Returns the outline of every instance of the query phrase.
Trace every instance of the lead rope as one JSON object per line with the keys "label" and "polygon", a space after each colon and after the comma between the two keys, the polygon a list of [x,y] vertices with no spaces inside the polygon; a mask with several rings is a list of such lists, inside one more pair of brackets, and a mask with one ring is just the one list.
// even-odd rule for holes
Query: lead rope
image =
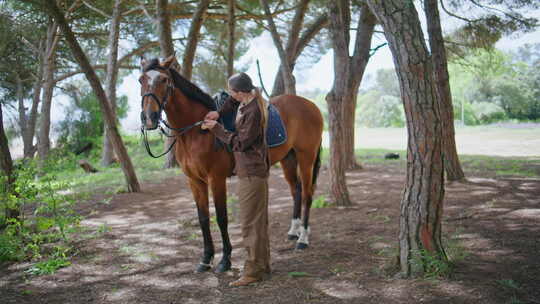
{"label": "lead rope", "polygon": [[193,128],[200,125],[205,121],[199,121],[193,124],[186,127],[180,128],[173,128],[169,126],[166,122],[162,120],[166,127],[172,130],[180,132],[179,134],[173,135],[168,135],[160,125],[159,128],[163,135],[170,138],[175,137],[173,143],[169,146],[165,152],[157,156],[152,153],[148,140],[147,132],[143,126],[141,126],[141,132],[143,139],[144,144],[147,151],[150,156],[154,158],[159,158],[170,152],[176,143],[177,141],[177,137],[184,134]]}

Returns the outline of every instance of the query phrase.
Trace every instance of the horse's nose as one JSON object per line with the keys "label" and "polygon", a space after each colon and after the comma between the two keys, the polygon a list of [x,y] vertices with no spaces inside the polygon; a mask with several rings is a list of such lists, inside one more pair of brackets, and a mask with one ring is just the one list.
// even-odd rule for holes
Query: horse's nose
{"label": "horse's nose", "polygon": [[159,113],[157,112],[152,112],[150,115],[150,120],[151,118],[152,122],[156,122],[157,123],[159,119]]}

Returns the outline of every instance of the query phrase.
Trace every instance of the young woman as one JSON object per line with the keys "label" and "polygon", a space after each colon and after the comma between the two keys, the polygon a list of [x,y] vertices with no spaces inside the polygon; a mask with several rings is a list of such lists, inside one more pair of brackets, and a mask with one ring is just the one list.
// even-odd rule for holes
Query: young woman
{"label": "young woman", "polygon": [[[230,286],[243,286],[260,281],[270,272],[270,254],[268,230],[268,175],[269,169],[268,148],[265,136],[265,131],[268,117],[266,103],[258,89],[253,86],[251,78],[246,73],[239,73],[232,76],[228,79],[229,94],[233,97],[227,100],[219,112],[213,111],[206,115],[203,128],[208,129],[219,139],[232,146],[235,160],[235,172],[239,179],[237,188],[238,192],[240,221],[244,246],[247,252],[247,256],[241,278],[231,283]],[[235,132],[230,132],[224,129],[216,120],[224,113],[233,110],[237,106],[238,110],[236,118]]]}

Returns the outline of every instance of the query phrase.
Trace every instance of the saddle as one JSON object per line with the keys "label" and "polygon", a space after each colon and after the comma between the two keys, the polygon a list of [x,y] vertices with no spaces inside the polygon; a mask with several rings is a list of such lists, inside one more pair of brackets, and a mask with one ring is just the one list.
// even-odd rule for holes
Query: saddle
{"label": "saddle", "polygon": [[[287,138],[286,130],[278,110],[275,106],[270,103],[268,105],[268,123],[266,131],[266,135],[267,145],[270,147],[276,147],[286,142]],[[225,129],[235,133],[235,122],[238,109],[236,108],[235,110],[220,117],[219,122],[223,125]],[[213,96],[213,97],[217,110],[220,110],[229,96],[230,95],[226,92],[222,90]]]}

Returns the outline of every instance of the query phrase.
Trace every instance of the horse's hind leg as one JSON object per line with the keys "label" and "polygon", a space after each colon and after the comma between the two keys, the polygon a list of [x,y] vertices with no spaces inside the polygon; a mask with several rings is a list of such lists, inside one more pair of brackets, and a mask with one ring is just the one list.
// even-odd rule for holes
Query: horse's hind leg
{"label": "horse's hind leg", "polygon": [[302,189],[300,181],[297,174],[297,163],[296,156],[294,150],[291,150],[284,159],[280,161],[284,174],[285,178],[289,185],[292,197],[294,201],[293,214],[290,228],[288,232],[288,240],[296,240],[300,237],[301,219],[300,220],[301,214],[302,204],[301,206]]}
{"label": "horse's hind leg", "polygon": [[298,152],[297,150],[297,156],[299,168],[301,184],[302,186],[301,200],[303,209],[302,224],[300,228],[300,234],[298,239],[296,249],[305,249],[308,247],[310,230],[309,223],[310,212],[314,187],[313,184],[313,171],[315,160],[318,152],[312,153],[312,151]]}
{"label": "horse's hind leg", "polygon": [[231,256],[232,248],[228,232],[228,218],[227,209],[226,182],[225,178],[215,178],[211,183],[211,187],[216,211],[217,221],[219,228],[220,228],[223,246],[223,254],[222,258],[217,267],[216,271],[220,273],[227,271],[231,269]]}
{"label": "horse's hind leg", "polygon": [[214,247],[210,230],[209,204],[208,195],[208,187],[206,183],[198,180],[190,179],[189,182],[197,207],[198,216],[204,242],[204,252],[201,261],[195,270],[198,272],[204,272],[211,269],[211,265],[214,255]]}

